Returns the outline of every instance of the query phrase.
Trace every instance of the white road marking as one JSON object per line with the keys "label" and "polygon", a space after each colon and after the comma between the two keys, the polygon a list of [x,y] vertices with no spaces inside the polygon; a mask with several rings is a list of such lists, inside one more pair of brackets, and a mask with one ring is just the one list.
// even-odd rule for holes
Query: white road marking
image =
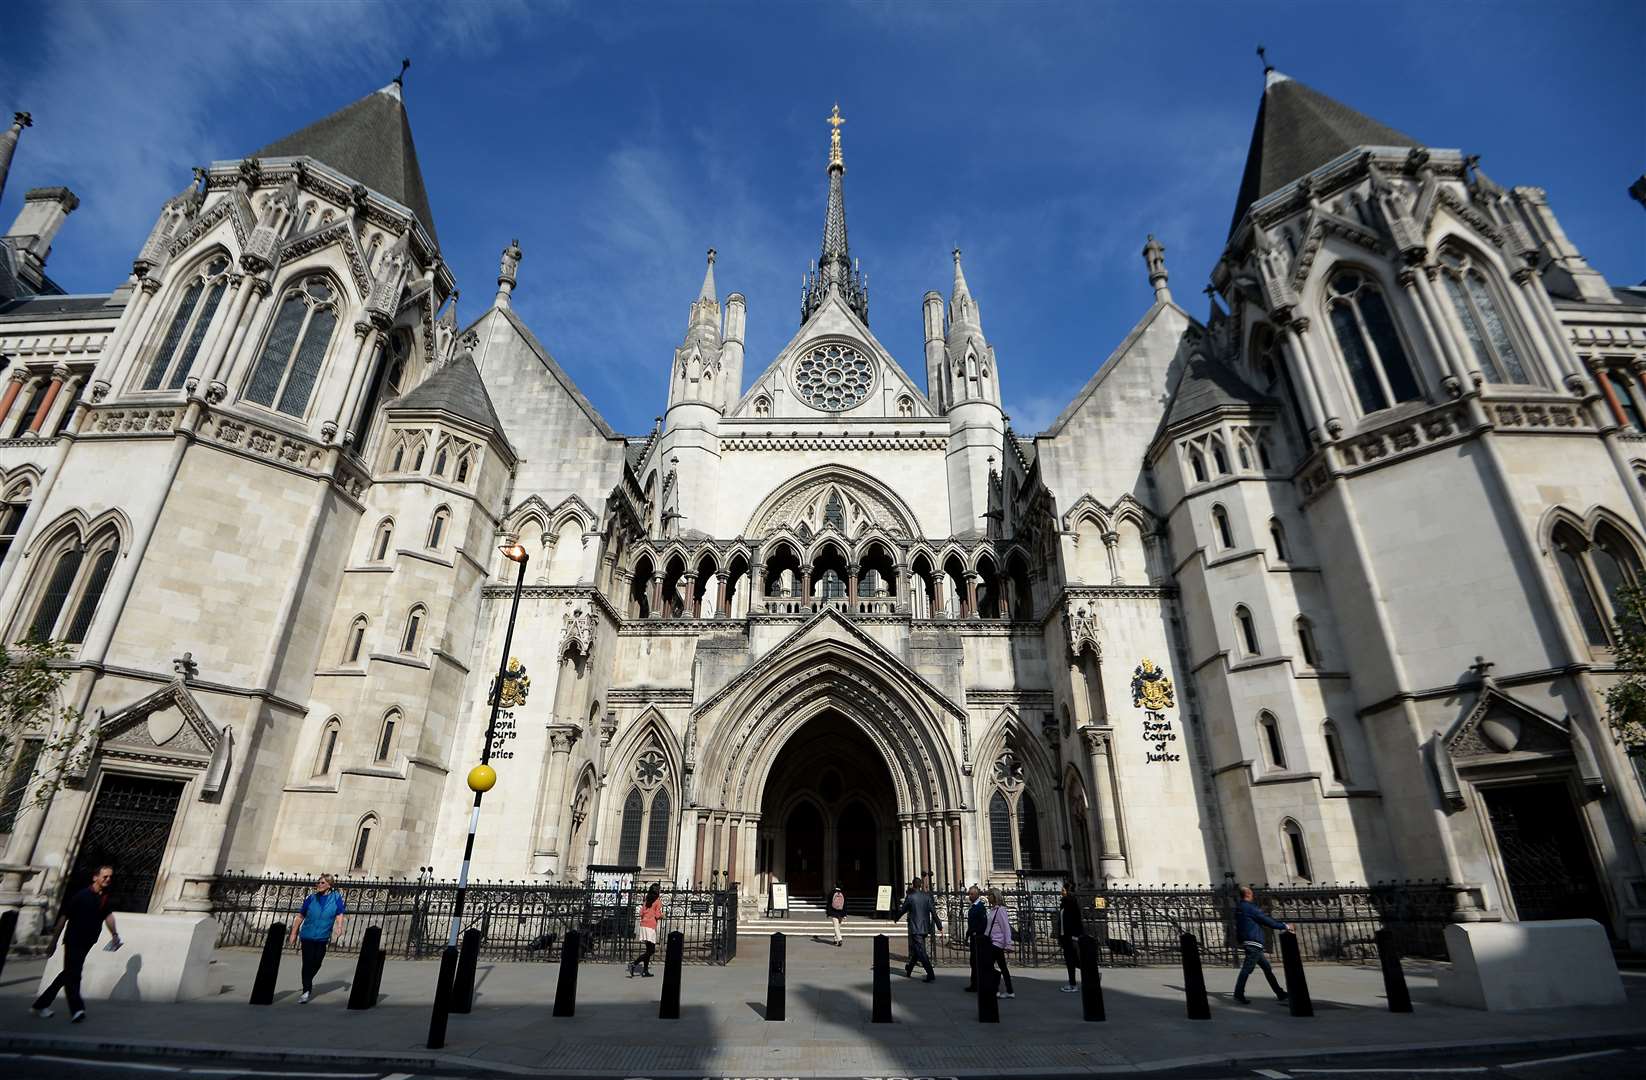
{"label": "white road marking", "polygon": [[1620,1048],[1573,1054],[1556,1057],[1514,1062],[1509,1067],[1532,1067],[1614,1055],[1624,1052]]}
{"label": "white road marking", "polygon": [[1472,1067],[1398,1068],[1380,1068],[1374,1067],[1360,1068],[1294,1069],[1293,1073],[1300,1074],[1479,1074],[1488,1072],[1490,1068],[1483,1066]]}
{"label": "white road marking", "polygon": [[1258,1075],[1272,1080],[1290,1080],[1289,1074],[1277,1070],[1260,1068],[1253,1071]]}
{"label": "white road marking", "polygon": [[[316,1080],[376,1080],[383,1075],[379,1072],[355,1073],[262,1070],[251,1068],[219,1068],[193,1067],[186,1070],[189,1075],[269,1076],[276,1077],[316,1078]],[[398,1074],[405,1077],[410,1074]]]}
{"label": "white road marking", "polygon": [[48,1061],[91,1066],[132,1070],[176,1073],[182,1071],[180,1067],[173,1066],[79,1058],[40,1054],[42,1055],[25,1055],[35,1061]]}

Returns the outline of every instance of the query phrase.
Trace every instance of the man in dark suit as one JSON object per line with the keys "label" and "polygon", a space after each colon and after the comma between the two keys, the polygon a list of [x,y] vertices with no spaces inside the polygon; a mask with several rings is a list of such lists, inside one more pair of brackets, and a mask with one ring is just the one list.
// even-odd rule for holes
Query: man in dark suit
{"label": "man in dark suit", "polygon": [[985,946],[988,930],[988,910],[980,889],[974,883],[968,890],[969,907],[967,917],[967,929],[966,938],[970,959],[971,975],[969,984],[964,988],[966,992],[977,992],[980,955]]}
{"label": "man in dark suit", "polygon": [[942,923],[930,893],[925,890],[920,879],[911,881],[903,903],[894,917],[894,922],[907,914],[908,960],[905,967],[905,977],[911,977],[915,964],[919,963],[926,972],[925,982],[935,981],[935,972],[926,949],[926,938],[934,930],[942,930]]}

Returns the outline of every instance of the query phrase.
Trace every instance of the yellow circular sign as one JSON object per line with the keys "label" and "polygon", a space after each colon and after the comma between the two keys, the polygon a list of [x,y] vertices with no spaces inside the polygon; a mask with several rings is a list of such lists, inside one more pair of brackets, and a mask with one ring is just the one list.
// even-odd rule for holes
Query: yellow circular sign
{"label": "yellow circular sign", "polygon": [[496,782],[498,776],[493,768],[485,764],[480,764],[471,769],[467,778],[468,785],[473,792],[486,792],[492,789]]}

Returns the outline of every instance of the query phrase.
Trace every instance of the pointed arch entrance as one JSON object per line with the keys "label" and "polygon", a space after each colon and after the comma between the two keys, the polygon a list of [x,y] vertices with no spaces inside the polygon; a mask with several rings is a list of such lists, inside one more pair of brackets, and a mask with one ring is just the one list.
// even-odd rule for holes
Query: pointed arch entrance
{"label": "pointed arch entrance", "polygon": [[775,759],[762,796],[757,871],[787,885],[793,897],[820,897],[838,884],[851,896],[872,897],[875,885],[893,882],[892,874],[902,863],[894,783],[882,755],[862,731],[838,713],[825,713],[807,723],[787,741]]}

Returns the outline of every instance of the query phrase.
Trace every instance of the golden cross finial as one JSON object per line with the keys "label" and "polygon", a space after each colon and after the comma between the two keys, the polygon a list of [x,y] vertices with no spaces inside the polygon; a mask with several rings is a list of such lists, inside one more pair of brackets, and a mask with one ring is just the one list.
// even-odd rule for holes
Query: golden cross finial
{"label": "golden cross finial", "polygon": [[831,127],[830,166],[843,165],[843,157],[841,143],[840,126],[846,122],[840,114],[838,103],[833,106],[831,115],[825,120]]}

